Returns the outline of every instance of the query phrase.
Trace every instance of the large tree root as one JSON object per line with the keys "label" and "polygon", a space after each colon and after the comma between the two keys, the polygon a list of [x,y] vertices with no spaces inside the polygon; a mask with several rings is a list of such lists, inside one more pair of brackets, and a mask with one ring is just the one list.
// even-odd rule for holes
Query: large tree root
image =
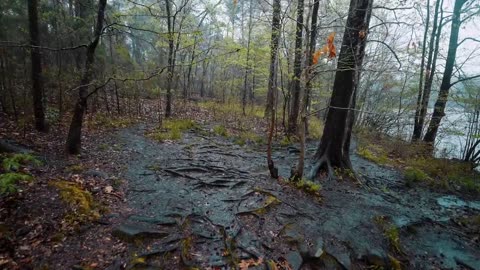
{"label": "large tree root", "polygon": [[343,160],[340,162],[334,162],[337,164],[333,164],[332,160],[326,154],[322,154],[319,158],[315,158],[311,166],[310,170],[308,174],[308,178],[314,180],[320,175],[327,175],[323,178],[328,181],[337,179],[337,174],[340,173],[361,183],[361,177],[354,171],[351,163],[349,159],[347,160]]}
{"label": "large tree root", "polygon": [[327,156],[325,154],[320,157],[315,159],[311,166],[310,170],[308,174],[308,178],[313,180],[317,178],[317,176],[323,173],[327,174],[326,175],[326,180],[331,180],[335,179],[335,170]]}

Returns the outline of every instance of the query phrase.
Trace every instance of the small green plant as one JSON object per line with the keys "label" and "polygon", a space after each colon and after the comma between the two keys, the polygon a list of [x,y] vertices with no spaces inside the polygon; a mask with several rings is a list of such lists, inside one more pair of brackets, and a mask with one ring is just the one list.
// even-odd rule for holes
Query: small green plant
{"label": "small green plant", "polygon": [[230,136],[228,134],[228,132],[225,126],[221,125],[216,125],[215,127],[214,125],[213,131],[215,134],[221,136],[226,137]]}
{"label": "small green plant", "polygon": [[313,182],[309,180],[302,178],[301,180],[297,181],[290,181],[290,179],[287,183],[296,188],[300,190],[302,190],[309,194],[311,194],[318,197],[320,196],[320,191],[322,187],[321,185]]}
{"label": "small green plant", "polygon": [[423,171],[417,168],[414,168],[410,167],[406,169],[404,174],[404,178],[406,181],[407,186],[411,186],[414,183],[418,182],[422,182],[426,181],[430,179],[428,175]]}
{"label": "small green plant", "polygon": [[9,156],[4,156],[2,162],[2,166],[0,171],[4,171],[0,176],[0,195],[9,195],[18,192],[18,182],[29,182],[33,180],[33,177],[29,174],[21,171],[22,167],[26,166],[30,164],[37,166],[41,165],[41,162],[33,156],[29,154],[16,154]]}
{"label": "small green plant", "polygon": [[2,166],[3,170],[7,172],[10,171],[16,171],[23,165],[31,164],[35,166],[40,166],[41,162],[31,154],[14,154],[13,156],[9,157],[5,157],[2,162]]}
{"label": "small green plant", "polygon": [[8,173],[0,174],[0,194],[4,194],[8,195],[9,194],[15,193],[19,190],[18,189],[17,183],[22,181],[24,182],[28,182],[33,180],[33,176],[23,173],[10,172]]}

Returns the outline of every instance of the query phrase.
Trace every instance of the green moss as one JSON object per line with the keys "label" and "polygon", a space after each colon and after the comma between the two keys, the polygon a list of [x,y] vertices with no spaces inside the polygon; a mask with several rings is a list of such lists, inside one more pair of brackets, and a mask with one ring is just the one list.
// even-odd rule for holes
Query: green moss
{"label": "green moss", "polygon": [[262,207],[261,207],[252,212],[259,215],[262,215],[266,213],[268,209],[269,208],[280,203],[280,199],[279,201],[275,196],[271,195],[269,195],[265,201]]}
{"label": "green moss", "polygon": [[377,151],[375,152],[371,150],[374,147],[369,148],[365,147],[361,147],[357,150],[357,154],[362,157],[366,159],[374,162],[378,164],[383,165],[388,164],[389,160],[386,155],[383,151],[377,149]]}
{"label": "green moss", "polygon": [[94,203],[93,196],[87,191],[77,184],[72,182],[66,181],[52,181],[48,184],[57,188],[59,192],[61,199],[70,206],[72,207],[74,213],[69,213],[66,218],[68,220],[74,222],[78,222],[89,221],[94,220],[99,218],[98,206]]}
{"label": "green moss", "polygon": [[302,190],[307,193],[313,195],[317,197],[320,197],[320,191],[322,187],[321,185],[314,182],[310,181],[306,179],[302,179],[298,181],[287,181],[288,184],[300,190]]}
{"label": "green moss", "polygon": [[213,131],[216,135],[220,136],[227,137],[229,136],[228,132],[225,126],[221,125],[216,125],[215,127],[214,125]]}
{"label": "green moss", "polygon": [[402,269],[400,261],[393,256],[389,255],[388,256],[388,257],[390,261],[390,265],[392,270],[400,270]]}
{"label": "green moss", "polygon": [[396,253],[403,253],[400,241],[400,236],[398,227],[391,223],[389,219],[385,216],[377,216],[375,217],[374,218],[374,222],[381,228],[386,239],[389,243],[391,250]]}
{"label": "green moss", "polygon": [[193,240],[191,236],[189,236],[181,240],[181,251],[182,257],[186,259],[190,259],[191,258],[191,254],[190,253],[192,248],[192,244]]}

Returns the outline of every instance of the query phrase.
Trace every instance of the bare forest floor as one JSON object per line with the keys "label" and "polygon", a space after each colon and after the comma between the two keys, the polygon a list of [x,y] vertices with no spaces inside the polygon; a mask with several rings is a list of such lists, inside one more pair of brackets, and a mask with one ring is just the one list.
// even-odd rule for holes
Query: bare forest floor
{"label": "bare forest floor", "polygon": [[[3,139],[12,139],[35,151],[43,162],[42,166],[23,168],[36,177],[33,182],[21,184],[17,195],[0,198],[0,268],[15,269],[236,269],[480,269],[480,201],[478,196],[454,192],[444,192],[418,185],[407,185],[401,172],[392,167],[382,166],[361,157],[352,151],[353,168],[362,178],[360,183],[345,179],[323,182],[319,191],[307,192],[283,180],[270,179],[266,165],[265,144],[255,135],[221,127],[239,125],[237,119],[218,120],[218,112],[205,112],[205,106],[185,113],[182,117],[196,120],[194,124],[181,129],[180,135],[166,132],[159,134],[153,120],[139,119],[133,121],[115,120],[110,129],[96,128],[94,118],[86,128],[83,154],[73,157],[65,157],[62,150],[64,129],[57,128],[47,135],[22,130],[10,121],[1,122],[0,131]],[[291,166],[296,163],[298,152],[297,145],[277,142],[274,147],[274,159],[283,177],[289,177]],[[262,120],[248,122],[254,126],[242,128],[262,135]],[[317,141],[307,143],[307,157],[312,157]],[[64,195],[72,196],[78,200],[67,200]]]}

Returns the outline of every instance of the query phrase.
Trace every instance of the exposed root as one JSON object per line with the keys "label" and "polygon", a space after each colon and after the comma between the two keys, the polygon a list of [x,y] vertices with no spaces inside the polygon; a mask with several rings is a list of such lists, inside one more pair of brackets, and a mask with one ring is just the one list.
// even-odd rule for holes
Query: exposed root
{"label": "exposed root", "polygon": [[323,173],[327,175],[324,177],[327,181],[334,180],[335,178],[335,173],[334,169],[331,165],[331,164],[330,160],[325,156],[327,155],[322,155],[321,157],[316,159],[313,163],[311,167],[310,171],[308,175],[308,178],[313,180],[313,179],[317,178],[317,176]]}

